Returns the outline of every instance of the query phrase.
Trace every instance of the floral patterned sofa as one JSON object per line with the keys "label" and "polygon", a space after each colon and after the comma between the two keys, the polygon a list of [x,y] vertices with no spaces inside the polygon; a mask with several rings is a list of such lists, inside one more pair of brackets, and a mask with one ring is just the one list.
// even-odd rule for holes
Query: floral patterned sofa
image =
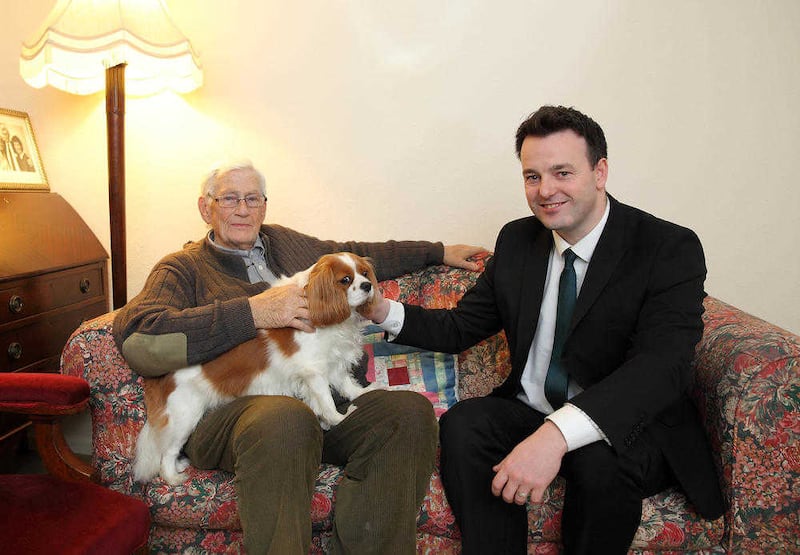
{"label": "floral patterned sofa", "polygon": [[[630,552],[767,553],[800,553],[800,338],[709,296],[706,300],[705,334],[697,349],[695,396],[714,448],[728,510],[718,521],[706,521],[695,514],[681,493],[671,490],[645,500],[642,522]],[[189,480],[175,488],[158,479],[144,485],[132,481],[131,465],[136,437],[145,419],[141,382],[124,361],[111,338],[112,313],[81,324],[69,340],[62,354],[62,373],[82,376],[90,383],[93,426],[93,464],[103,485],[146,500],[152,513],[151,551],[157,553],[235,553],[244,551],[232,476],[226,472],[189,469]],[[479,274],[438,265],[382,284],[387,297],[431,307],[452,307]],[[458,355],[458,390],[461,398],[484,395],[510,371],[507,347],[502,333]],[[418,519],[418,552],[428,554],[459,554],[459,532],[446,500],[438,473],[434,473]],[[529,553],[558,553],[563,484],[558,478],[540,505],[529,506]],[[325,553],[341,470],[335,466],[321,465],[311,510],[313,525],[312,553]]]}

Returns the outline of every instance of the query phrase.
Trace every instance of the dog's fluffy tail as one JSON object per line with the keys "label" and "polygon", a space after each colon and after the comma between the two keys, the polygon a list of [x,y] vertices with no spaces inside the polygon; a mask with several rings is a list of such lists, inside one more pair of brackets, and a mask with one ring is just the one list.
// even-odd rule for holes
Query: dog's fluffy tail
{"label": "dog's fluffy tail", "polygon": [[136,445],[136,453],[133,466],[134,478],[137,482],[146,482],[156,477],[159,473],[161,462],[161,454],[157,442],[156,434],[151,427],[149,422],[146,422],[138,437]]}

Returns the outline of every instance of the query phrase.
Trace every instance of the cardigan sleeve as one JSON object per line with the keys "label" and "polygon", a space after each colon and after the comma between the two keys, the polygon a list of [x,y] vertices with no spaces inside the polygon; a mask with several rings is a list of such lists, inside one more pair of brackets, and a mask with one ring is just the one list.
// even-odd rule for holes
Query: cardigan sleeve
{"label": "cardigan sleeve", "polygon": [[323,240],[277,225],[262,226],[262,231],[266,239],[267,251],[272,258],[270,265],[279,273],[290,275],[309,267],[322,255],[343,251],[352,252],[372,259],[376,270],[376,275],[379,281],[392,278],[432,265],[442,263],[445,248],[441,242],[416,241],[406,241],[364,242],[352,241],[340,242],[329,240]]}
{"label": "cardigan sleeve", "polygon": [[214,270],[212,265],[200,264],[186,256],[170,255],[160,262],[149,275],[142,292],[116,313],[113,327],[115,342],[132,369],[145,377],[156,377],[178,369],[208,361],[256,335],[256,331],[248,301],[249,296],[263,290],[264,286],[256,288]]}

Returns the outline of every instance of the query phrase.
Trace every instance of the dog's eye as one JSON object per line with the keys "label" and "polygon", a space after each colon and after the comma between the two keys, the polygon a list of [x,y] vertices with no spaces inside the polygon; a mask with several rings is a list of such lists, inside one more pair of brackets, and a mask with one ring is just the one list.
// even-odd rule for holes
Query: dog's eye
{"label": "dog's eye", "polygon": [[344,276],[339,282],[345,285],[349,285],[352,281],[352,278],[349,276]]}
{"label": "dog's eye", "polygon": [[366,270],[361,274],[365,277],[368,277],[368,270]]}

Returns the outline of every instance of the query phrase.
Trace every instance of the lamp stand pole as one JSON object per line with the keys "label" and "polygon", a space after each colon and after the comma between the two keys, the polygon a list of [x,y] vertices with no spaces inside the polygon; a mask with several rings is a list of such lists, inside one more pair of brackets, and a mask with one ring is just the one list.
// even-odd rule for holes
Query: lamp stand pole
{"label": "lamp stand pole", "polygon": [[125,198],[124,116],[125,104],[125,64],[120,64],[106,69],[106,113],[107,117],[108,177],[112,285],[113,291],[113,308],[117,309],[125,305],[127,301]]}

